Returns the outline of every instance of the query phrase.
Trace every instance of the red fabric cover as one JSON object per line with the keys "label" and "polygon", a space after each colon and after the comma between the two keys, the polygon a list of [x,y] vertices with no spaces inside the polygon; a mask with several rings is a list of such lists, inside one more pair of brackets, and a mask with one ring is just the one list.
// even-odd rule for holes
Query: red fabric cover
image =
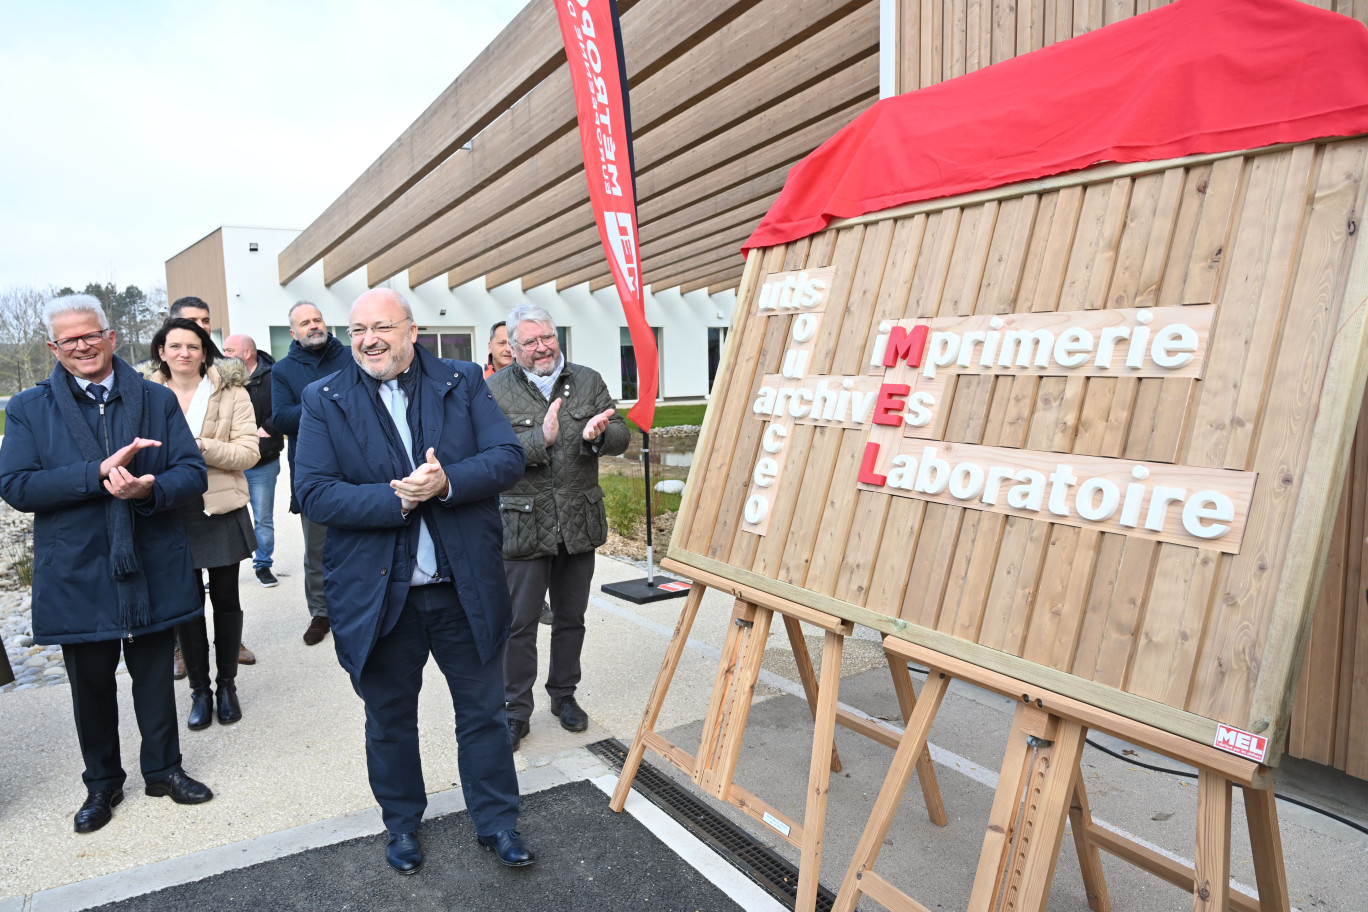
{"label": "red fabric cover", "polygon": [[1368,29],[1353,19],[1294,0],[1182,0],[1165,7],[925,89],[882,100],[793,167],[781,194],[742,249],[777,245],[821,231],[831,220],[1085,168],[1100,162],[1150,161],[1368,132]]}

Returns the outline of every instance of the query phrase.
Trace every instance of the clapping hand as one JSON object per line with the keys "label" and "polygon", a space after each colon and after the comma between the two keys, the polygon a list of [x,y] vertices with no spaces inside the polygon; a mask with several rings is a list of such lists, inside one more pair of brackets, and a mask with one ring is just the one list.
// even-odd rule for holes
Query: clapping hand
{"label": "clapping hand", "polygon": [[436,497],[444,497],[449,489],[449,482],[444,470],[437,459],[433,448],[428,448],[425,462],[419,466],[405,478],[391,481],[390,485],[401,499],[401,508],[406,512],[415,508],[418,504]]}
{"label": "clapping hand", "polygon": [[561,406],[561,399],[555,399],[550,404],[543,422],[543,438],[545,447],[549,447],[555,442],[559,429],[558,413]]}
{"label": "clapping hand", "polygon": [[138,477],[132,476],[124,466],[114,466],[111,470],[109,476],[103,483],[106,490],[114,497],[127,500],[139,500],[145,498],[151,493],[155,479],[154,475],[148,474]]}
{"label": "clapping hand", "polygon": [[604,433],[611,417],[615,412],[616,408],[610,408],[589,419],[583,431],[583,440],[590,442],[596,441]]}
{"label": "clapping hand", "polygon": [[140,450],[150,447],[159,447],[163,445],[160,441],[138,437],[102,461],[100,467],[100,479],[106,479],[110,477],[114,468],[119,467],[126,467]]}

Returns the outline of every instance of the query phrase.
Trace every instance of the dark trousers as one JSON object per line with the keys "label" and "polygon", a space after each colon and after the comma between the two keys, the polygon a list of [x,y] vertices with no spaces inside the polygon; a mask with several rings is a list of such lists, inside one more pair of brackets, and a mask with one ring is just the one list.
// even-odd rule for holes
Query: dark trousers
{"label": "dark trousers", "polygon": [[140,767],[145,782],[157,782],[179,768],[181,762],[171,664],[174,645],[173,631],[168,630],[127,639],[63,645],[63,656],[71,689],[77,734],[85,765],[83,780],[89,790],[120,789],[127,778],[121,763],[115,673],[121,649],[131,678],[134,710],[141,737]]}
{"label": "dark trousers", "polygon": [[311,617],[327,617],[328,613],[322,564],[327,531],[327,525],[312,522],[301,513],[300,517],[305,544],[304,570],[305,574],[304,584],[306,601]]}
{"label": "dark trousers", "polygon": [[[225,566],[208,568],[209,591],[215,630],[215,655],[218,685],[234,685],[237,673],[243,622],[239,588],[239,561]],[[205,615],[201,614],[175,628],[181,646],[189,684],[193,691],[210,687],[209,645]],[[204,570],[196,569],[196,588],[203,608],[204,604]]]}
{"label": "dark trousers", "polygon": [[356,688],[365,703],[367,764],[371,787],[389,832],[402,833],[416,831],[427,803],[419,751],[417,712],[424,667],[430,652],[447,680],[455,712],[459,775],[467,807],[478,834],[488,836],[516,826],[519,810],[518,784],[504,708],[502,683],[503,654],[501,649],[487,663],[481,664],[470,625],[452,584],[436,584],[411,589],[395,627],[377,642],[363,668]]}
{"label": "dark trousers", "polygon": [[548,595],[552,614],[550,656],[546,690],[553,701],[573,695],[581,678],[580,658],[585,634],[584,621],[594,568],[594,551],[572,555],[561,544],[556,555],[523,560],[504,560],[504,567],[512,601],[512,620],[505,661],[505,695],[509,719],[529,720],[534,707],[532,690],[537,674],[537,637],[541,608]]}

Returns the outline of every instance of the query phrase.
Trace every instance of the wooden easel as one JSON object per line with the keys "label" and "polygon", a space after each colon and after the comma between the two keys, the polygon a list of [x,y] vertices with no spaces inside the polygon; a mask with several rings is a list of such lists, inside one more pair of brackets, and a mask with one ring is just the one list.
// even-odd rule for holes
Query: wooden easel
{"label": "wooden easel", "polygon": [[[864,894],[895,912],[926,912],[924,907],[872,870],[912,771],[952,676],[1021,700],[1015,714],[968,907],[971,912],[1038,912],[1046,907],[1066,823],[1071,823],[1090,908],[1099,912],[1111,910],[1099,856],[1102,849],[1176,885],[1193,890],[1196,912],[1236,909],[1246,912],[1286,912],[1290,907],[1273,790],[1265,767],[896,638],[886,637],[885,653],[924,664],[930,672],[839,892],[832,912],[851,912]],[[1086,733],[1091,726],[1199,767],[1195,870],[1093,824],[1079,766]],[[1258,901],[1229,888],[1232,784],[1243,788],[1259,893]]]}
{"label": "wooden easel", "polygon": [[[713,798],[730,803],[767,826],[800,850],[799,878],[795,908],[800,911],[815,909],[830,772],[842,769],[834,744],[834,730],[838,723],[889,746],[898,747],[898,736],[837,706],[843,639],[853,631],[853,623],[806,607],[773,598],[762,605],[737,595],[697,753],[693,756],[654,730],[674,673],[680,661],[709,579],[694,584],[682,611],[609,806],[621,812],[647,746],[680,769]],[[810,764],[804,820],[797,822],[733,782],[744,732],[773,617],[777,612],[783,619],[815,725]],[[910,767],[917,769],[930,820],[941,827],[947,820],[929,752],[924,745]],[[905,722],[918,706],[905,661],[887,657]],[[804,621],[825,631],[821,679],[817,681],[799,623]]]}

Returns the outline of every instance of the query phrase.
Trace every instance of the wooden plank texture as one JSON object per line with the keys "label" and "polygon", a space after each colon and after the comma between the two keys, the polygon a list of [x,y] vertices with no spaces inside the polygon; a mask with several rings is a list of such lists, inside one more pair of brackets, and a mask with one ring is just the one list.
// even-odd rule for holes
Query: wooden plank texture
{"label": "wooden plank texture", "polygon": [[[1368,294],[1368,266],[1352,226],[1364,203],[1368,141],[1346,140],[1117,170],[1110,165],[987,198],[972,194],[850,222],[782,253],[785,269],[833,265],[835,277],[803,378],[777,376],[803,317],[759,317],[755,292],[738,304],[737,327],[754,324],[745,390],[728,389],[720,420],[734,427],[730,450],[700,455],[731,478],[749,479],[769,417],[753,411],[762,376],[781,386],[870,376],[909,391],[934,389],[930,439],[901,437],[902,399],[872,407],[845,427],[791,423],[763,535],[739,528],[744,486],[709,502],[708,541],[676,539],[680,560],[706,553],[709,572],[994,668],[1190,739],[1211,743],[1216,722],[1270,736],[1267,760],[1279,757],[1307,639],[1346,655],[1343,581],[1324,591],[1329,613],[1313,626],[1316,584],[1328,553],[1336,569],[1350,563],[1347,519],[1330,547],[1368,362],[1368,325],[1360,306]],[[1187,347],[1201,358],[1201,374],[1165,356],[1155,376],[1141,376],[1139,355],[1122,372],[1047,366],[1036,376],[1015,376],[987,353],[1014,313],[1104,335],[1103,322],[1137,312],[1156,327],[1154,306],[1213,316],[1210,336]],[[1143,499],[1227,488],[1239,477],[1249,486],[1206,538],[1189,522],[1157,544],[1117,517],[1123,490],[1136,517]],[[878,356],[894,318],[899,332],[928,331],[912,370]],[[1343,716],[1338,707],[1315,714],[1320,733],[1297,744],[1331,756]],[[923,387],[951,341],[958,340],[953,382]],[[1356,681],[1337,660],[1316,673],[1319,686]],[[1070,28],[1105,16],[1099,5],[1073,8]],[[1064,498],[1085,480],[1091,499],[1073,514]],[[1165,501],[1153,499],[1145,522],[1154,523]],[[876,421],[894,414],[894,436]]]}

